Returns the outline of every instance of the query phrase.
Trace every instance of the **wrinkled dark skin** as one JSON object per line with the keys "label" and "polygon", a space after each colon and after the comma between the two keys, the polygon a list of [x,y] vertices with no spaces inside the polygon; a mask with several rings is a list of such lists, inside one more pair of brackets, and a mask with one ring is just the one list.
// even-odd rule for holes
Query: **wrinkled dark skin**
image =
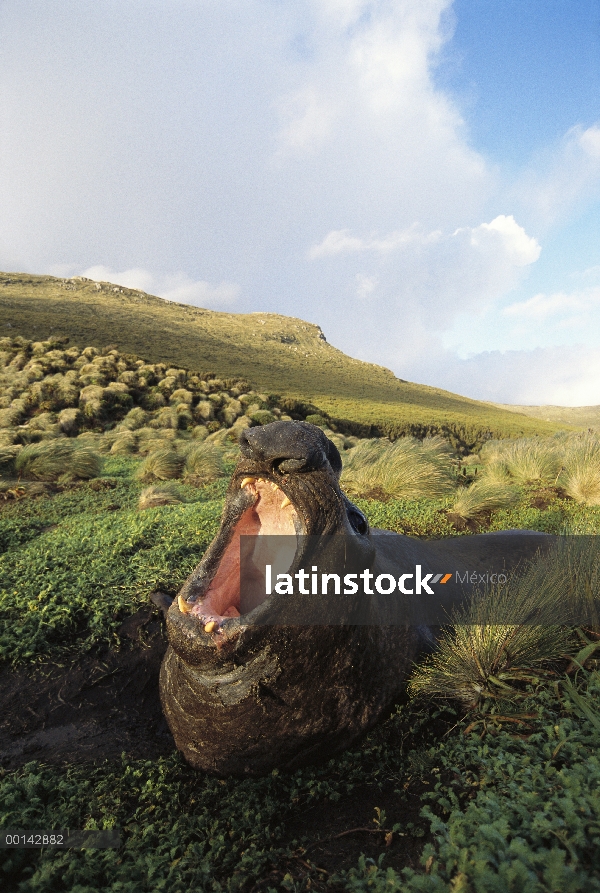
{"label": "wrinkled dark skin", "polygon": [[[355,625],[352,599],[340,610],[348,612],[345,622],[324,626],[294,625],[294,610],[306,610],[312,597],[291,606],[289,597],[273,595],[251,613],[277,625],[248,624],[246,616],[225,618],[217,632],[206,632],[202,619],[181,611],[176,599],[167,614],[168,649],[160,672],[161,703],[177,746],[191,765],[222,776],[261,775],[275,768],[291,770],[332,755],[348,747],[387,713],[403,688],[416,654],[434,641],[430,631],[403,620],[401,599],[389,600],[383,611],[374,597],[368,605],[369,622]],[[370,531],[362,513],[344,496],[338,484],[341,462],[337,449],[317,427],[301,422],[278,422],[248,430],[240,442],[242,454],[228,489],[221,528],[200,564],[184,584],[180,594],[189,607],[200,602],[222,556],[234,524],[254,498],[239,486],[245,478],[254,477],[275,483],[293,504],[302,534],[339,534],[354,537],[356,566],[372,568],[374,574],[397,571],[399,553],[406,564],[419,563],[426,569],[441,571],[459,566],[486,569],[507,554],[507,534],[462,537],[446,541],[426,542],[381,531]],[[508,566],[533,555],[545,538],[517,531],[512,536]],[[295,568],[317,561],[320,570],[327,568],[330,555],[296,555]]]}

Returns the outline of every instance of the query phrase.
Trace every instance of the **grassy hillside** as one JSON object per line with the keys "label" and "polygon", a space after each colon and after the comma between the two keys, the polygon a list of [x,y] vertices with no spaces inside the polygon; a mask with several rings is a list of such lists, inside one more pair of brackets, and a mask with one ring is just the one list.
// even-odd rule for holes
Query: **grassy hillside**
{"label": "grassy hillside", "polygon": [[533,406],[500,404],[490,404],[494,407],[557,424],[596,428],[600,426],[600,406],[567,407],[550,405]]}
{"label": "grassy hillside", "polygon": [[259,390],[309,400],[333,417],[353,421],[359,434],[448,433],[461,444],[474,445],[487,436],[501,437],[551,433],[564,424],[535,419],[488,404],[457,396],[447,391],[400,380],[383,367],[352,359],[327,343],[319,327],[301,320],[270,313],[236,314],[216,312],[170,302],[138,291],[82,278],[66,279],[17,273],[0,273],[0,334],[19,335],[35,340],[66,334],[76,345],[117,346],[121,352],[135,353],[153,362],[181,365],[201,372],[211,371],[228,378],[245,377]]}

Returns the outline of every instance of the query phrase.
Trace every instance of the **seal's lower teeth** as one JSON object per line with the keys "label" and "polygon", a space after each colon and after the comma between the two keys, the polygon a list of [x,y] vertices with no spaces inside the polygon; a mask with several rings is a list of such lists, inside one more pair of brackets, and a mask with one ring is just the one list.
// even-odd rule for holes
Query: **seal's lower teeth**
{"label": "seal's lower teeth", "polygon": [[291,504],[291,500],[286,496],[285,496],[281,504],[281,510]]}
{"label": "seal's lower teeth", "polygon": [[206,623],[204,627],[204,631],[209,634],[213,632],[218,626],[217,622],[213,620]]}
{"label": "seal's lower teeth", "polygon": [[178,605],[180,612],[186,614],[190,612],[190,608],[184,598],[180,594],[178,597]]}

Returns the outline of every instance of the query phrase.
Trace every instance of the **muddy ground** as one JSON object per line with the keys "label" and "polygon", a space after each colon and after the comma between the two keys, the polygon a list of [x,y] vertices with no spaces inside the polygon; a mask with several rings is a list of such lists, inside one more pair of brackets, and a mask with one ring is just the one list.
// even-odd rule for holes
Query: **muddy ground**
{"label": "muddy ground", "polygon": [[152,605],[141,609],[121,626],[120,634],[132,643],[118,651],[106,650],[95,656],[86,656],[69,665],[46,663],[33,669],[4,667],[0,673],[0,766],[11,770],[33,760],[55,765],[119,759],[123,751],[133,759],[150,759],[171,753],[174,744],[160,707],[158,687],[159,668],[167,645],[160,617]]}

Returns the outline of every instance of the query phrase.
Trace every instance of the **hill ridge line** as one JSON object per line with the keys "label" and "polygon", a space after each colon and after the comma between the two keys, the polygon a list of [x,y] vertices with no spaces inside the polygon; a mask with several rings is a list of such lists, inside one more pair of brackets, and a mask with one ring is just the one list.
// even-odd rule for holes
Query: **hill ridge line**
{"label": "hill ridge line", "polygon": [[0,333],[19,334],[31,340],[42,340],[51,335],[69,337],[73,342],[102,347],[117,343],[121,351],[136,354],[154,362],[169,362],[200,371],[214,371],[224,377],[240,376],[249,380],[261,391],[309,400],[333,417],[352,421],[368,432],[400,436],[404,434],[452,433],[466,443],[490,436],[523,436],[552,433],[565,425],[540,420],[438,388],[400,380],[388,368],[353,358],[328,343],[319,325],[304,320],[270,312],[235,313],[210,310],[167,300],[140,290],[79,277],[64,278],[26,273],[0,273]]}

